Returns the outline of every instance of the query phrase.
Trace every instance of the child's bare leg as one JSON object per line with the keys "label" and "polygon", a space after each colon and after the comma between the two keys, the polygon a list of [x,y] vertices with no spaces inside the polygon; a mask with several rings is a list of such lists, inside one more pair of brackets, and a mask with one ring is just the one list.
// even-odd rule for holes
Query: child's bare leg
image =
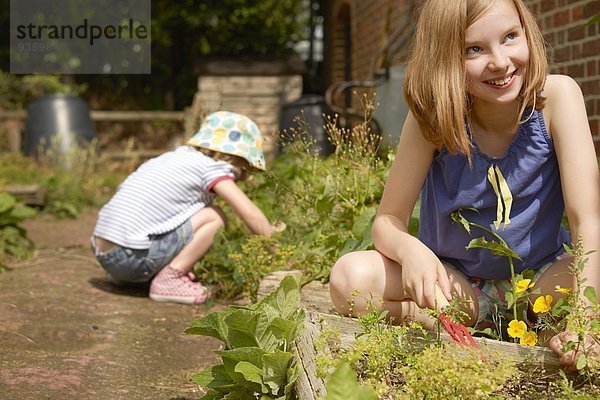
{"label": "child's bare leg", "polygon": [[191,271],[194,265],[209,249],[213,243],[214,237],[219,229],[225,225],[225,216],[222,210],[217,207],[206,207],[201,210],[191,218],[193,233],[193,239],[173,258],[169,264],[171,268],[187,273]]}
{"label": "child's bare leg", "polygon": [[[556,286],[563,288],[574,289],[575,283],[574,278],[569,267],[573,257],[565,255],[544,272],[535,283],[534,289],[540,289],[540,294],[531,296],[530,301],[530,305],[528,311],[528,316],[531,321],[537,321],[537,316],[533,311],[533,305],[536,299],[540,296],[550,295],[554,298],[553,305],[560,298],[565,296],[559,292],[556,292]],[[538,337],[540,343],[545,344],[557,333],[549,330],[539,332]]]}
{"label": "child's bare leg", "polygon": [[[330,291],[332,300],[337,310],[344,314],[360,315],[367,312],[368,302],[372,297],[372,304],[379,309],[384,308],[389,311],[388,316],[398,323],[408,319],[423,323],[430,330],[434,325],[434,320],[421,311],[402,287],[402,267],[398,264],[376,251],[361,251],[347,254],[340,258],[332,269],[330,277]],[[447,269],[453,292],[457,293],[459,297],[473,299],[471,303],[465,306],[465,311],[470,315],[470,320],[465,323],[472,326],[477,319],[477,311],[476,297],[468,281],[461,275],[452,269]],[[350,310],[349,301],[353,301],[353,309]],[[352,296],[355,291],[358,295]]]}

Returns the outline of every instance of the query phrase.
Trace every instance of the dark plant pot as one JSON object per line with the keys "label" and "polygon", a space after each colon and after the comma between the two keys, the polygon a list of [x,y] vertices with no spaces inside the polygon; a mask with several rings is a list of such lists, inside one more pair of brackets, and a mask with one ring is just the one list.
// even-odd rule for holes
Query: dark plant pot
{"label": "dark plant pot", "polygon": [[335,150],[328,137],[328,135],[324,128],[325,121],[323,114],[329,114],[331,113],[325,102],[324,97],[320,95],[304,95],[299,99],[290,103],[284,104],[281,109],[280,122],[279,128],[282,133],[285,129],[288,135],[284,135],[284,140],[293,140],[294,138],[289,137],[290,128],[299,129],[299,124],[293,120],[297,117],[307,124],[308,132],[299,132],[300,134],[310,136],[303,139],[311,139],[315,145],[315,152],[322,157],[332,154]]}
{"label": "dark plant pot", "polygon": [[36,99],[28,106],[24,142],[24,154],[37,156],[38,151],[42,146],[46,149],[51,148],[65,155],[75,146],[83,145],[95,138],[95,130],[91,120],[88,106],[83,99],[77,96],[62,94],[53,94]]}

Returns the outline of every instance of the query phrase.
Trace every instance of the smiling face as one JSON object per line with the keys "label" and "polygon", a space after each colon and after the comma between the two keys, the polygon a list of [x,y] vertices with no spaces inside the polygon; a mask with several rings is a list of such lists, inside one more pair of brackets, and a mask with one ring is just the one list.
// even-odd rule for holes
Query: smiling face
{"label": "smiling face", "polygon": [[500,0],[465,30],[465,48],[464,53],[467,78],[467,90],[472,97],[474,103],[481,102],[487,102],[497,104],[508,104],[517,100],[524,82],[524,78],[529,59],[529,50],[525,34],[517,11],[511,0]]}

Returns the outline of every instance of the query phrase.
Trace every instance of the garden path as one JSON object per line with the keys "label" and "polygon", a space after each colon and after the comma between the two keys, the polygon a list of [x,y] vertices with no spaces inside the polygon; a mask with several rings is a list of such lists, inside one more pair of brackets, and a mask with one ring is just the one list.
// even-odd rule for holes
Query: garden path
{"label": "garden path", "polygon": [[[87,210],[76,220],[58,220],[44,215],[25,223],[25,227],[39,249],[34,258],[0,275],[0,399],[128,399],[199,399],[203,391],[189,380],[190,375],[217,363],[218,359],[214,352],[221,343],[211,338],[180,334],[194,318],[207,313],[207,308],[149,301],[146,288],[118,288],[107,282],[103,271],[94,260],[88,243],[97,210]],[[222,309],[225,305],[218,305],[214,309]]]}

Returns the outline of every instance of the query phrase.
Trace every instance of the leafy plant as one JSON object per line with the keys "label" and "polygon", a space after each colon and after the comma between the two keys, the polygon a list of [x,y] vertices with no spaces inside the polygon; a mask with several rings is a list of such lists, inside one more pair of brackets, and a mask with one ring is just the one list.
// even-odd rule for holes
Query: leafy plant
{"label": "leafy plant", "polygon": [[575,290],[568,291],[565,301],[555,305],[552,310],[552,315],[564,316],[564,323],[565,329],[577,335],[577,341],[569,341],[565,346],[564,351],[574,350],[580,354],[576,366],[577,370],[584,372],[591,380],[598,379],[600,375],[600,354],[589,354],[590,344],[600,345],[600,308],[594,286],[586,286],[587,279],[583,277],[582,272],[588,262],[587,255],[583,250],[583,242],[580,236],[572,250],[567,248],[568,253],[573,257],[573,261],[570,265],[570,270],[575,279]]}
{"label": "leafy plant", "polygon": [[38,97],[54,93],[75,94],[81,94],[87,89],[87,85],[72,85],[61,82],[59,75],[26,75],[21,77],[0,70],[0,108],[12,110],[27,108],[28,103]]}
{"label": "leafy plant", "polygon": [[[507,257],[510,265],[512,288],[505,295],[507,306],[513,309],[513,319],[508,325],[507,332],[510,337],[518,339],[520,344],[535,345],[538,341],[537,331],[545,331],[557,333],[565,330],[577,334],[577,340],[568,342],[564,347],[564,351],[574,350],[579,353],[576,368],[584,373],[592,382],[600,376],[600,354],[592,354],[589,350],[600,345],[600,308],[594,286],[586,286],[586,279],[581,274],[588,261],[588,253],[583,253],[583,240],[579,237],[572,250],[566,245],[567,253],[571,255],[570,271],[575,281],[575,289],[557,287],[556,291],[566,296],[554,303],[552,295],[545,293],[532,300],[534,294],[540,294],[540,290],[529,290],[535,285],[532,281],[532,271],[526,271],[522,274],[514,274],[513,258],[519,258],[500,236],[486,227],[467,221],[460,209],[452,214],[453,220],[470,232],[471,226],[484,230],[494,236],[498,241],[488,241],[484,237],[473,239],[466,248],[486,248],[494,254]],[[518,315],[525,315],[530,304],[538,317],[533,330],[529,330],[526,324]],[[497,337],[502,338],[501,331]]]}
{"label": "leafy plant", "polygon": [[[509,322],[507,330],[508,335],[523,344],[533,345],[537,343],[537,335],[533,332],[528,331],[527,326],[523,320],[523,316],[527,310],[529,297],[532,293],[529,289],[533,286],[530,278],[525,277],[530,273],[526,271],[522,274],[515,274],[514,259],[521,260],[520,256],[510,248],[503,238],[489,228],[480,224],[474,223],[467,219],[463,214],[464,209],[461,208],[450,214],[453,221],[470,233],[473,226],[489,234],[493,239],[489,240],[484,236],[471,240],[466,247],[466,249],[480,248],[489,250],[494,255],[506,257],[510,268],[510,275],[511,289],[505,293],[505,297],[507,308],[512,310],[513,320]],[[497,331],[494,336],[501,339],[503,332]],[[472,208],[466,209],[476,212],[478,211]]]}
{"label": "leafy plant", "polygon": [[[342,347],[339,331],[326,325],[315,345],[317,352],[318,375],[329,379],[327,400],[330,386],[336,387],[334,395],[343,394],[351,396],[350,388],[357,387],[358,383],[370,386],[380,399],[472,399],[485,398],[517,376],[518,372],[514,363],[503,360],[501,356],[484,348],[478,351],[452,345],[448,346],[442,344],[419,324],[413,323],[406,323],[402,325],[391,325],[385,322],[385,315],[370,304],[368,314],[358,317],[358,322],[362,329],[349,346]],[[345,365],[355,370],[355,375],[346,371]]]}
{"label": "leafy plant", "polygon": [[[332,265],[341,255],[347,252],[372,248],[371,227],[382,192],[389,165],[393,160],[392,151],[379,155],[377,134],[371,131],[369,123],[374,107],[367,104],[364,122],[350,130],[339,127],[336,118],[327,118],[325,129],[336,151],[327,158],[318,157],[308,124],[300,116],[297,120],[298,128],[284,134],[285,138],[284,152],[269,167],[269,172],[255,175],[240,185],[252,200],[266,213],[270,220],[282,220],[288,228],[277,235],[278,246],[272,246],[259,240],[248,239],[247,230],[233,214],[222,238],[216,240],[211,250],[195,269],[207,283],[216,285],[222,297],[233,297],[248,289],[252,292],[262,277],[275,269],[301,269],[304,274],[303,281],[319,280],[327,282]],[[260,264],[252,254],[262,255],[274,261]],[[217,200],[224,210],[228,212],[228,207]]]}
{"label": "leafy plant", "polygon": [[[84,207],[101,205],[108,199],[125,175],[124,172],[107,170],[107,159],[99,155],[96,142],[92,142],[86,147],[73,147],[67,154],[57,151],[55,145],[43,151],[37,161],[19,154],[0,154],[0,184],[39,184],[44,187],[46,194],[46,206],[44,211],[57,216],[75,218]],[[65,158],[68,158],[70,167],[65,169]]]}
{"label": "leafy plant", "polygon": [[369,385],[362,385],[358,383],[355,372],[348,363],[341,363],[337,369],[332,374],[327,384],[327,395],[325,400],[378,400],[377,394]]}
{"label": "leafy plant", "polygon": [[36,210],[20,203],[11,195],[5,192],[0,192],[0,272],[4,269],[8,269],[8,260],[13,259],[24,259],[30,256],[34,248],[34,245],[27,235],[26,230],[20,226],[23,221],[36,216]]}
{"label": "leafy plant", "polygon": [[305,313],[300,307],[300,292],[296,280],[289,275],[281,283],[278,289],[249,307],[229,307],[226,311],[216,312],[195,320],[183,333],[196,334],[217,338],[224,343],[224,350],[215,352],[222,358],[222,363],[193,376],[192,380],[199,385],[210,390],[202,399],[250,399],[259,398],[263,400],[274,399],[291,399],[293,386],[299,374],[299,366],[294,363],[294,353],[291,348],[292,343],[299,335],[303,328]]}

